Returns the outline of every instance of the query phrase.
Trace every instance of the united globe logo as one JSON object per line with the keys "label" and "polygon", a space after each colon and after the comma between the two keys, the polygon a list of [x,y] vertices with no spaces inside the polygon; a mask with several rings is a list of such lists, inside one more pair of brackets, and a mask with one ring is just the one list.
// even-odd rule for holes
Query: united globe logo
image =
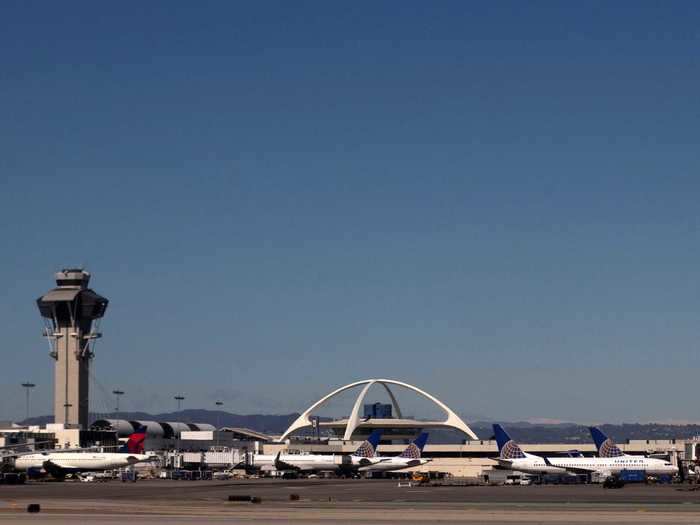
{"label": "united globe logo", "polygon": [[601,445],[599,451],[599,457],[618,457],[623,456],[622,451],[613,443],[611,439],[607,438]]}
{"label": "united globe logo", "polygon": [[501,451],[501,459],[519,459],[527,457],[520,448],[515,442],[511,440],[506,443],[503,447]]}
{"label": "united globe logo", "polygon": [[373,446],[368,442],[364,442],[356,451],[355,455],[361,457],[373,457],[375,452]]}
{"label": "united globe logo", "polygon": [[421,457],[421,453],[418,447],[412,442],[400,456],[400,457],[405,458],[417,459]]}

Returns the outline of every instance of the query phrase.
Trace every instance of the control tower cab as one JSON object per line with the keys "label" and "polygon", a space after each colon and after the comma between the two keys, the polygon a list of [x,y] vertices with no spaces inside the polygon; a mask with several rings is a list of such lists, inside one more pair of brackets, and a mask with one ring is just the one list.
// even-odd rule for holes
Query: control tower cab
{"label": "control tower cab", "polygon": [[94,343],[101,335],[97,330],[99,321],[104,315],[109,301],[87,287],[90,280],[90,274],[82,269],[65,269],[55,274],[57,287],[48,292],[37,300],[39,311],[45,323],[44,335],[50,343],[50,354],[55,362],[54,422],[88,429],[89,405],[89,364],[94,355]]}

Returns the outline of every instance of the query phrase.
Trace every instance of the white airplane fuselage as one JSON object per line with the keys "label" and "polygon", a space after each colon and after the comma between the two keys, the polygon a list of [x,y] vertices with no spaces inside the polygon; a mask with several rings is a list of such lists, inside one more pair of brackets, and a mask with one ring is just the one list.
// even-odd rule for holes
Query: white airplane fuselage
{"label": "white airplane fuselage", "polygon": [[252,455],[251,466],[258,468],[273,468],[278,461],[284,464],[300,470],[336,470],[340,465],[341,456],[329,455],[299,454],[280,454],[280,456],[268,454],[256,454]]}
{"label": "white airplane fuselage", "polygon": [[359,467],[362,465],[376,463],[381,458],[368,458],[349,455],[286,454],[275,455],[267,454],[255,454],[251,456],[251,466],[258,468],[268,468],[275,467],[276,463],[281,463],[302,471],[323,471],[334,470],[344,467]]}
{"label": "white airplane fuselage", "polygon": [[106,470],[126,467],[138,463],[150,460],[151,456],[143,454],[120,453],[66,452],[42,453],[24,455],[17,458],[14,465],[17,470],[24,471],[32,469],[42,469],[45,462],[49,461],[58,468],[73,472],[97,470]]}
{"label": "white airplane fuselage", "polygon": [[358,468],[360,472],[384,472],[402,470],[408,468],[417,467],[425,464],[432,460],[425,458],[410,458],[393,457],[389,458],[383,458],[385,460],[369,465]]}
{"label": "white airplane fuselage", "polygon": [[616,475],[625,470],[643,470],[649,475],[675,475],[679,469],[665,460],[628,455],[607,458],[593,457],[551,457],[546,459],[527,453],[525,458],[514,459],[508,462],[504,461],[501,465],[510,469],[533,474],[561,474],[581,472],[587,472],[605,475]]}

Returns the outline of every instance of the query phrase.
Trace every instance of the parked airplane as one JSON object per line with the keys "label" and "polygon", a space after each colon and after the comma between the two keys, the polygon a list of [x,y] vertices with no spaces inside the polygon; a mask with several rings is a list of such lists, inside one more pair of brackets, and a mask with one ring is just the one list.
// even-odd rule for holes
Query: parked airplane
{"label": "parked airplane", "polygon": [[146,435],[146,427],[141,427],[130,436],[126,444],[117,452],[94,452],[85,450],[76,452],[72,451],[50,450],[39,453],[33,452],[12,454],[15,458],[14,469],[21,471],[26,471],[30,475],[38,475],[45,472],[58,479],[63,479],[68,474],[89,471],[114,469],[126,467],[142,462],[151,460],[152,456],[144,454],[144,443]]}
{"label": "parked airplane", "polygon": [[499,424],[495,424],[493,427],[499,451],[499,456],[496,460],[501,468],[536,474],[597,474],[605,477],[619,474],[624,470],[644,470],[648,475],[676,474],[678,469],[668,461],[637,456],[626,455],[599,431],[594,435],[594,429],[590,429],[595,439],[602,436],[600,444],[596,441],[599,452],[599,457],[542,457],[524,452],[508,435]]}
{"label": "parked airplane", "polygon": [[669,461],[664,459],[625,454],[615,445],[613,441],[604,434],[597,427],[588,427],[598,451],[599,458],[605,458],[611,465],[614,473],[624,469],[645,470],[647,474],[654,475],[674,475],[678,473],[678,468]]}
{"label": "parked airplane", "polygon": [[428,433],[421,433],[413,442],[409,444],[403,452],[398,456],[394,457],[390,457],[383,461],[358,468],[360,472],[380,472],[400,470],[412,467],[416,467],[428,463],[432,459],[421,458],[423,449],[428,439]]}
{"label": "parked airplane", "polygon": [[523,472],[543,475],[546,474],[558,474],[562,475],[567,474],[566,469],[554,466],[545,462],[544,458],[532,454],[526,453],[510,437],[499,424],[494,424],[493,428],[499,452],[499,457],[495,459],[501,468]]}
{"label": "parked airplane", "polygon": [[278,470],[313,471],[322,471],[342,469],[354,470],[360,467],[376,463],[388,458],[376,458],[376,451],[381,435],[381,430],[376,430],[350,455],[285,454],[279,453],[275,455],[254,454],[249,457],[247,467],[257,469],[273,467]]}

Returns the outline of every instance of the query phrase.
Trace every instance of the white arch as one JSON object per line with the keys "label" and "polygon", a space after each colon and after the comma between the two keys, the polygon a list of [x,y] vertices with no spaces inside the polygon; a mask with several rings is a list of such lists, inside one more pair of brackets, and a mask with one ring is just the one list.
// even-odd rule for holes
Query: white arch
{"label": "white arch", "polygon": [[346,385],[335,390],[322,398],[305,410],[289,427],[281,437],[280,441],[284,440],[294,431],[312,425],[309,417],[312,411],[329,400],[342,392],[361,385],[366,385],[359,394],[347,423],[344,439],[349,440],[352,434],[361,423],[359,416],[359,410],[366,394],[370,387],[376,383],[382,384],[389,394],[393,405],[396,409],[399,417],[401,413],[396,400],[388,385],[395,385],[403,387],[415,392],[433,402],[445,411],[447,418],[441,425],[453,427],[463,432],[474,440],[478,440],[477,436],[461,418],[442,402],[430,394],[410,384],[395,380],[387,379],[366,379]]}
{"label": "white arch", "polygon": [[403,417],[398,402],[390,388],[389,388],[387,384],[383,383],[381,383],[382,385],[385,389],[391,401],[396,414],[396,417],[400,419]]}
{"label": "white arch", "polygon": [[369,381],[361,391],[356,400],[347,422],[346,428],[343,439],[346,440],[350,440],[353,431],[356,429],[360,422],[359,411],[367,392],[376,381]]}

